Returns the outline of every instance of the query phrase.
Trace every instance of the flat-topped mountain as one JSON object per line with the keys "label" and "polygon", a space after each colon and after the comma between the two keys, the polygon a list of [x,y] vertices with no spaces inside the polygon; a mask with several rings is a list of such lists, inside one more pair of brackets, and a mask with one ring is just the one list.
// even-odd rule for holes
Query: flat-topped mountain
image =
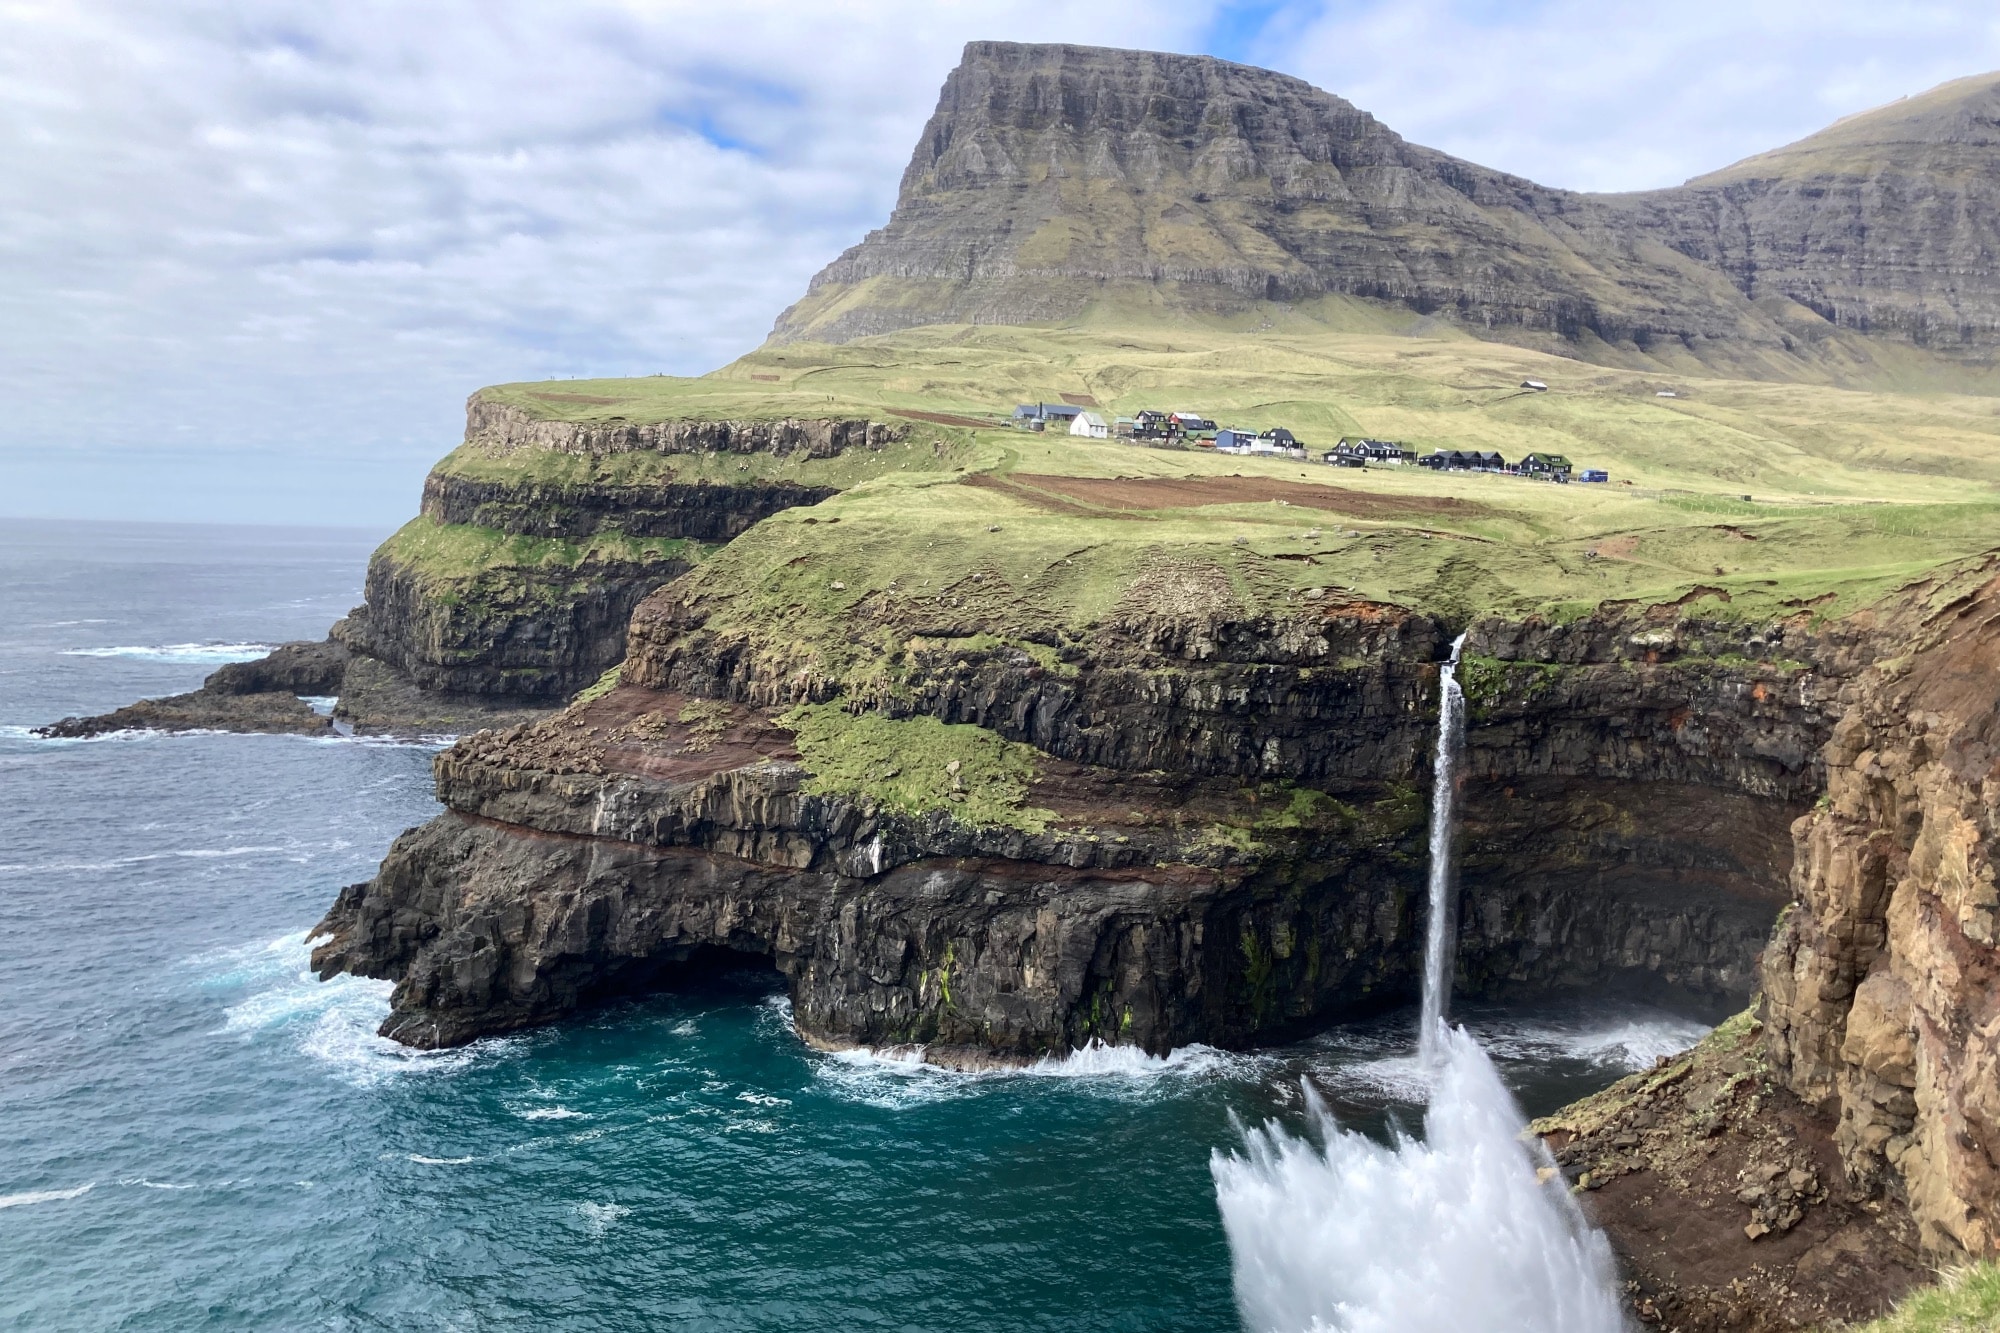
{"label": "flat-topped mountain", "polygon": [[1211,58],[1069,46],[984,42],[968,45],[918,143],[890,221],[829,265],[774,328],[773,339],[839,342],[921,324],[1224,319],[1317,321],[1343,328],[1462,330],[1616,363],[1705,367],[1784,378],[1906,377],[1940,361],[1985,372],[2000,341],[2000,210],[1994,207],[2000,75],[1962,80],[1671,190],[1602,196],[1552,189],[1409,142],[1365,112],[1296,78]]}

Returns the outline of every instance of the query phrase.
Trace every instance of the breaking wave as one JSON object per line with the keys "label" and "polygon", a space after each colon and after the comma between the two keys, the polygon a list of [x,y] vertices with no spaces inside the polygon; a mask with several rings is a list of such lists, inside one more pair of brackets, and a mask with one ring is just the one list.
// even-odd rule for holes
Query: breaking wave
{"label": "breaking wave", "polygon": [[0,1195],[0,1209],[29,1206],[78,1198],[94,1189],[93,1182],[69,1189],[33,1191]]}
{"label": "breaking wave", "polygon": [[208,964],[222,968],[205,979],[208,986],[246,990],[245,997],[225,1008],[223,1031],[254,1040],[277,1040],[327,1068],[335,1076],[358,1087],[373,1087],[395,1077],[421,1072],[437,1073],[461,1068],[513,1047],[509,1038],[492,1039],[446,1051],[419,1051],[376,1034],[388,1011],[393,982],[341,975],[321,983],[309,967],[308,933],[302,931],[262,944],[253,944],[207,957]]}
{"label": "breaking wave", "polygon": [[121,646],[73,649],[63,650],[63,655],[100,658],[118,658],[159,663],[187,665],[218,665],[259,659],[273,651],[273,645],[254,643],[184,643],[152,646]]}

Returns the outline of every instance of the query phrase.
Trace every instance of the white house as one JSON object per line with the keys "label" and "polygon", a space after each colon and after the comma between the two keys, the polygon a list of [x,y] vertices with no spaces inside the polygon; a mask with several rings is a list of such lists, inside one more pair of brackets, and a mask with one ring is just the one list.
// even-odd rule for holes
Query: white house
{"label": "white house", "polygon": [[1078,414],[1071,423],[1069,433],[1074,436],[1081,436],[1097,439],[1105,439],[1109,437],[1109,429],[1103,418],[1097,413],[1086,411]]}

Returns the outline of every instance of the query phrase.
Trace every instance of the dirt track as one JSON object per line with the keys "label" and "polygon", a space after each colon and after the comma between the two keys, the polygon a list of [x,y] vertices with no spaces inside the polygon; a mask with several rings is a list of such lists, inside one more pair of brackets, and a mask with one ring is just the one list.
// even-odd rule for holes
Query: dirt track
{"label": "dirt track", "polygon": [[908,409],[891,409],[892,415],[939,425],[985,430],[996,429],[996,423],[963,416]]}
{"label": "dirt track", "polygon": [[1224,504],[1287,502],[1292,505],[1365,518],[1403,518],[1415,515],[1474,517],[1490,511],[1486,505],[1451,497],[1385,495],[1340,487],[1253,477],[1096,478],[1017,473],[1006,475],[980,474],[967,478],[966,484],[1005,491],[1031,503],[1063,512],[1162,510]]}

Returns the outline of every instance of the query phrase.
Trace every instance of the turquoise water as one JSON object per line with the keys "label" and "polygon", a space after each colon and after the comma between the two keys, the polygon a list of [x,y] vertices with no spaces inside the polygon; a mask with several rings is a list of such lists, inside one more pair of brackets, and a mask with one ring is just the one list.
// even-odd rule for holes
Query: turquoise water
{"label": "turquoise water", "polygon": [[[357,598],[369,534],[0,524],[0,1031],[0,1325],[37,1329],[1229,1329],[1238,1321],[1208,1156],[1240,1140],[1235,1121],[1298,1120],[1306,1077],[1351,1126],[1415,1123],[1406,1014],[1333,1031],[1317,1041],[1265,1054],[1086,1055],[1042,1071],[977,1077],[808,1051],[794,1036],[775,976],[751,969],[601,1011],[560,1027],[419,1056],[374,1037],[388,987],[347,977],[322,985],[306,974],[304,935],[342,885],[366,877],[395,833],[434,814],[427,747],[278,737],[152,736],[57,744],[28,738],[26,725],[195,685],[217,659],[291,637],[316,636]],[[1688,1040],[1700,1029],[1665,1015],[1600,1009],[1468,1014],[1528,1109],[1554,1106]]]}

